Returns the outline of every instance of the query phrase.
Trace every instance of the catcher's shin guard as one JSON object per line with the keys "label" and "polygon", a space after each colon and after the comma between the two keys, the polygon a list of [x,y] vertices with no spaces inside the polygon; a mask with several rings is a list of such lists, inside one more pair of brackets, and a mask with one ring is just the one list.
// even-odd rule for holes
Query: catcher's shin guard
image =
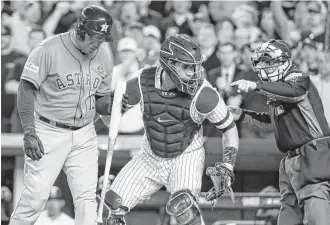
{"label": "catcher's shin guard", "polygon": [[[103,209],[103,224],[101,225],[126,225],[126,222],[124,217],[127,212],[129,211],[127,207],[121,205],[122,200],[121,197],[111,190],[109,190],[106,194],[105,199],[105,203]],[[101,196],[97,195],[97,202],[99,205],[100,201],[100,197]]]}
{"label": "catcher's shin guard", "polygon": [[202,218],[200,210],[195,198],[191,193],[189,190],[181,190],[172,194],[167,204],[166,205],[166,210],[169,215],[174,217],[179,225],[199,225],[204,224]]}

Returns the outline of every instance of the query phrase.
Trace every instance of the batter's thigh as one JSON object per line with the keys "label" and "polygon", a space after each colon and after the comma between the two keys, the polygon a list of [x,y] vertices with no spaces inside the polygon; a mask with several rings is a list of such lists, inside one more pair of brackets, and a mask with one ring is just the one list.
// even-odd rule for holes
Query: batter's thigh
{"label": "batter's thigh", "polygon": [[183,154],[177,158],[176,158],[169,177],[168,189],[170,190],[171,194],[183,189],[189,189],[192,193],[192,194],[198,198],[201,190],[202,181],[202,177],[204,169],[205,154],[205,150],[202,148],[197,150]]}
{"label": "batter's thigh", "polygon": [[127,207],[130,209],[160,189],[163,185],[159,176],[154,158],[144,152],[140,152],[131,159],[122,169],[116,177],[114,181],[111,186],[111,190],[112,190],[122,198],[122,205]]}
{"label": "batter's thigh", "polygon": [[72,138],[69,132],[56,127],[51,126],[36,119],[36,133],[40,139],[44,147],[44,156],[38,161],[25,157],[24,180],[24,188],[17,206],[12,215],[10,224],[13,225],[19,224],[20,225],[32,225],[44,209],[45,204],[48,199],[51,188],[59,174],[66,159],[71,149],[72,143]]}
{"label": "batter's thigh", "polygon": [[73,144],[71,152],[66,161],[63,169],[67,176],[68,182],[72,195],[75,208],[75,225],[91,225],[95,224],[97,206],[95,198],[96,198],[96,191],[98,168],[98,153],[97,144],[98,142],[94,126],[91,124],[78,130],[73,132]]}

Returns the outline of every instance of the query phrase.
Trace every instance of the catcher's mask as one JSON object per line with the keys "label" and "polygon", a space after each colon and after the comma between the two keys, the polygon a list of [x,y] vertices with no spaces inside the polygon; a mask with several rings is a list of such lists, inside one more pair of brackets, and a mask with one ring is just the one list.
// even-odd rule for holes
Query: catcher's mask
{"label": "catcher's mask", "polygon": [[199,86],[202,80],[202,73],[203,69],[202,64],[202,56],[201,51],[197,43],[191,39],[184,35],[173,35],[164,41],[161,47],[160,54],[160,63],[179,91],[193,95],[197,92]]}
{"label": "catcher's mask", "polygon": [[253,67],[258,71],[258,75],[261,80],[266,81],[270,81],[274,82],[278,81],[283,80],[287,71],[290,67],[292,63],[291,60],[291,53],[288,44],[281,40],[276,40],[272,39],[264,43],[259,47],[255,51],[253,56],[251,59]]}
{"label": "catcher's mask", "polygon": [[76,31],[79,36],[84,40],[86,34],[92,37],[92,39],[105,42],[110,42],[113,40],[111,35],[111,31],[113,22],[113,20],[111,16],[106,10],[101,7],[95,5],[92,5],[85,7],[82,11],[80,16],[76,24]]}

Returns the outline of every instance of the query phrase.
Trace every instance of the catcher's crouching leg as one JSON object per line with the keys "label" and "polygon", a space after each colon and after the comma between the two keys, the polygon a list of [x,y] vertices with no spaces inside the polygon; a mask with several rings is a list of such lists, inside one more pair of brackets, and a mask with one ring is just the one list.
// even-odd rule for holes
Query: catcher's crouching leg
{"label": "catcher's crouching leg", "polygon": [[179,225],[199,225],[204,224],[198,204],[195,198],[189,190],[185,189],[186,190],[181,190],[176,192],[171,195],[169,200],[167,204],[166,205],[166,210],[169,215],[175,217],[176,220]]}
{"label": "catcher's crouching leg", "polygon": [[[126,207],[121,205],[122,201],[122,198],[112,190],[108,190],[106,194],[104,203],[103,212],[103,224],[101,225],[126,225],[126,223],[124,218],[125,214],[130,210]],[[97,195],[97,202],[99,205],[100,201],[100,197],[101,196]]]}

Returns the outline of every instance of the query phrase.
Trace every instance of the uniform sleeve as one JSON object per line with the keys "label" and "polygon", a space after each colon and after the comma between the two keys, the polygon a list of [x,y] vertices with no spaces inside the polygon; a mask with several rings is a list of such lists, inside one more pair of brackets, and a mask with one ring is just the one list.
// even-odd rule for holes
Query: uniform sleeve
{"label": "uniform sleeve", "polygon": [[[99,50],[103,50],[104,54],[102,54],[103,61],[106,72],[104,77],[99,87],[96,92],[96,95],[100,96],[104,96],[110,94],[111,90],[112,77],[113,69],[113,57],[112,53],[108,50],[104,49],[105,47],[106,46],[101,46],[103,47]],[[105,61],[106,60],[108,61]]]}
{"label": "uniform sleeve", "polygon": [[270,98],[278,100],[289,103],[293,103],[301,101],[306,95],[308,90],[310,86],[310,81],[311,83],[309,76],[304,75],[300,73],[293,73],[288,76],[286,80],[282,82],[258,82],[257,85],[257,92],[258,92]]}
{"label": "uniform sleeve", "polygon": [[219,95],[217,91],[210,87],[206,86],[200,91],[199,95],[196,100],[196,108],[198,112],[205,115],[205,117],[219,129],[223,132],[235,126],[235,124],[232,116],[228,110],[226,105],[223,100]]}
{"label": "uniform sleeve", "polygon": [[51,59],[49,54],[46,48],[42,46],[38,46],[31,52],[25,64],[22,74],[21,79],[31,82],[38,90],[40,86],[46,78],[48,74],[49,68],[50,70]]}
{"label": "uniform sleeve", "polygon": [[243,112],[240,119],[236,122],[241,122],[250,124],[255,127],[258,128],[269,130],[273,130],[273,127],[271,122],[271,118],[269,113],[261,112],[257,112],[243,109]]}
{"label": "uniform sleeve", "polygon": [[207,119],[211,122],[219,129],[223,132],[235,126],[232,115],[230,113],[227,109],[227,107],[221,97],[219,95],[219,99],[218,103],[214,109],[207,117]]}

